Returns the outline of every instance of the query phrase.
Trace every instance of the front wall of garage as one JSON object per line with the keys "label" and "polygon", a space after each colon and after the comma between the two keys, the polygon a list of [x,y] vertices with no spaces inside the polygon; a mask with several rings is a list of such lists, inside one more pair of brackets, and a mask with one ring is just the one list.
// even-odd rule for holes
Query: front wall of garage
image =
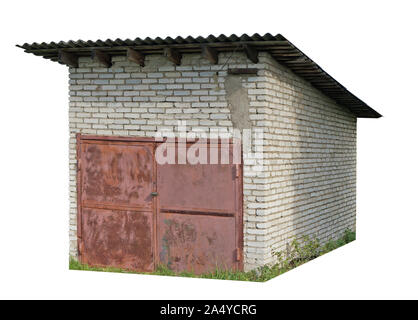
{"label": "front wall of garage", "polygon": [[[70,108],[69,112],[70,134],[70,256],[77,256],[77,238],[76,133],[88,135],[153,137],[157,131],[176,131],[179,120],[186,120],[187,132],[197,127],[201,130],[208,132],[210,128],[218,128],[221,132],[236,127],[242,127],[237,114],[237,108],[231,108],[238,99],[236,93],[245,94],[246,117],[252,127],[262,126],[264,117],[263,84],[263,63],[253,64],[242,54],[219,54],[219,65],[212,65],[206,60],[195,54],[187,55],[183,57],[181,66],[175,66],[161,55],[146,56],[145,67],[141,68],[123,57],[112,57],[114,64],[111,69],[103,68],[88,58],[79,58],[79,69],[70,68]],[[248,206],[256,203],[256,197],[252,194],[254,190],[263,188],[255,180],[263,175],[262,171],[252,170],[258,164],[252,160],[244,160],[244,257],[245,269],[250,269],[263,264],[261,244],[247,242],[254,233],[250,231],[256,228],[255,221],[246,219]],[[242,68],[256,67],[260,70],[258,76],[228,76],[226,71],[229,67]],[[225,83],[232,78],[233,84],[227,88]]]}

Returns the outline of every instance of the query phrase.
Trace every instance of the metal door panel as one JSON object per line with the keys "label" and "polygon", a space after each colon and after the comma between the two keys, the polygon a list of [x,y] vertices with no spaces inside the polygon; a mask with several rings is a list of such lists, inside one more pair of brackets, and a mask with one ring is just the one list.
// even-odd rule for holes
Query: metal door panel
{"label": "metal door panel", "polygon": [[140,271],[153,271],[155,263],[154,259],[155,241],[155,200],[152,195],[155,184],[155,167],[153,159],[154,144],[146,142],[119,141],[91,139],[87,136],[79,137],[78,160],[79,170],[77,183],[78,187],[78,232],[79,254],[82,262],[94,266],[108,266]]}
{"label": "metal door panel", "polygon": [[[232,164],[233,156],[233,151],[229,144],[225,146],[220,144],[206,146],[206,155],[205,159],[207,164],[190,164],[188,160],[183,164],[179,164],[179,152],[184,152],[184,148],[175,144],[171,144],[166,148],[171,148],[176,160],[176,164],[168,164],[158,165],[158,181],[159,201],[161,208],[169,209],[179,207],[186,208],[195,208],[224,211],[229,212],[235,212],[236,204],[235,176],[237,167]],[[211,149],[217,151],[219,164],[210,164]],[[221,164],[221,152],[227,152],[227,164]],[[192,144],[187,144],[186,150],[189,150]]]}
{"label": "metal door panel", "polygon": [[[218,163],[221,158],[221,153],[226,151],[228,162],[224,164],[200,164],[190,163],[188,158],[185,164],[179,164],[179,158],[185,158],[178,154],[184,148],[178,148],[178,143],[173,143],[167,148],[169,152],[175,153],[176,164],[157,164],[158,211],[157,228],[157,252],[160,263],[177,272],[184,271],[192,271],[198,274],[217,270],[215,269],[242,270],[242,264],[241,254],[242,248],[242,204],[241,165],[233,163],[233,149],[231,144],[226,146],[216,145],[206,145],[206,159],[210,160],[210,154],[218,154]],[[186,144],[187,152],[193,144]]]}
{"label": "metal door panel", "polygon": [[151,212],[141,212],[109,210],[84,208],[82,218],[83,240],[83,247],[82,262],[94,266],[122,268],[130,270],[153,271],[153,220]]}
{"label": "metal door panel", "polygon": [[234,170],[233,166],[227,165],[190,165],[174,164],[172,165],[163,165],[158,167],[158,190],[160,197],[160,206],[163,208],[181,207],[185,209],[194,208],[220,210],[231,212],[235,212],[235,192],[233,176]]}
{"label": "metal door panel", "polygon": [[235,270],[237,267],[234,253],[236,249],[235,238],[235,217],[220,217],[213,216],[170,213],[160,213],[158,224],[158,240],[160,244],[159,258],[161,263],[165,265],[170,269],[177,272],[186,271],[192,272],[200,274],[217,270]]}
{"label": "metal door panel", "polygon": [[121,145],[97,143],[86,143],[81,145],[82,177],[82,195],[81,200],[96,203],[118,205],[122,205],[137,206],[151,209],[152,203],[152,199],[151,194],[152,190],[153,158],[153,150],[151,144],[146,144],[135,146],[127,144]]}

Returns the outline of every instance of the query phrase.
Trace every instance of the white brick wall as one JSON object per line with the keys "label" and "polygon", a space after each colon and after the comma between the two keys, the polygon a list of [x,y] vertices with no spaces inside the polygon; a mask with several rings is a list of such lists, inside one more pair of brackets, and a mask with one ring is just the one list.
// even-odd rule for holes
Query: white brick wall
{"label": "white brick wall", "polygon": [[[322,94],[278,64],[267,53],[259,53],[259,64],[253,64],[241,53],[219,55],[219,65],[213,65],[196,54],[184,55],[181,66],[175,66],[161,55],[146,56],[145,67],[141,68],[124,57],[113,57],[113,68],[104,68],[86,58],[79,58],[79,69],[70,68],[70,254],[76,257],[76,213],[77,209],[76,184],[76,133],[124,136],[154,136],[157,130],[175,130],[178,120],[186,120],[188,132],[194,127],[207,131],[215,127],[224,131],[233,127],[225,86],[227,67],[259,69],[258,75],[240,77],[243,88],[248,91],[249,117],[252,127],[265,128],[264,140],[253,140],[256,145],[264,144],[264,166],[261,171],[254,170],[261,162],[254,159],[244,160],[244,262],[247,270],[272,261],[271,250],[282,249],[292,237],[314,234],[324,240],[331,236],[337,236],[347,227],[354,228],[355,214],[355,190],[356,118]],[[220,70],[228,58],[228,63]]]}
{"label": "white brick wall", "polygon": [[332,238],[338,238],[347,227],[355,231],[356,199],[356,117],[345,108],[338,105],[300,78],[268,56],[264,56],[259,59],[267,68],[260,74],[265,77],[266,125],[267,131],[264,135],[264,149],[265,175],[259,182],[265,183],[262,191],[253,192],[259,208],[249,212],[255,222],[255,228],[248,229],[247,233],[252,236],[252,242],[264,243],[262,260],[266,263],[273,262],[272,252],[285,250],[287,243],[305,236],[317,237],[323,243]]}

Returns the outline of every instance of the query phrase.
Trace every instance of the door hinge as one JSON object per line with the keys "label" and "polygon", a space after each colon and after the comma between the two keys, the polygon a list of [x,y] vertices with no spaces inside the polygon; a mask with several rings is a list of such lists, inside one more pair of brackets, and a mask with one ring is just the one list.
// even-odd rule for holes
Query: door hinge
{"label": "door hinge", "polygon": [[242,261],[242,252],[241,248],[237,248],[236,251],[236,261]]}
{"label": "door hinge", "polygon": [[235,164],[237,165],[234,165],[233,170],[233,179],[235,179],[239,178],[240,174],[240,170],[238,169],[240,169],[239,165]]}
{"label": "door hinge", "polygon": [[84,247],[83,242],[81,239],[82,238],[78,238],[77,245],[78,249],[77,247],[78,251],[78,256],[81,257],[84,251]]}

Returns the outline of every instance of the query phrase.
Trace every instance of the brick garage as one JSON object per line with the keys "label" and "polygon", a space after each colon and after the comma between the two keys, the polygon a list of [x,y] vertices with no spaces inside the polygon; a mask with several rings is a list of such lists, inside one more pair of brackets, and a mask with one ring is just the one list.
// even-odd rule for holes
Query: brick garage
{"label": "brick garage", "polygon": [[25,44],[21,47],[28,52],[69,65],[70,193],[70,255],[76,258],[80,249],[77,237],[78,195],[77,190],[77,134],[108,137],[154,137],[157,132],[175,132],[179,121],[186,121],[186,132],[194,131],[197,137],[215,130],[225,137],[233,129],[262,130],[262,136],[252,135],[252,148],[262,156],[243,156],[242,197],[243,235],[242,263],[245,271],[274,262],[273,252],[284,250],[290,241],[306,236],[318,237],[322,242],[337,238],[348,228],[355,230],[356,206],[356,121],[358,117],[377,118],[381,116],[348,91],[281,35],[232,36],[228,37],[145,39],[86,42],[65,42],[45,44]]}

